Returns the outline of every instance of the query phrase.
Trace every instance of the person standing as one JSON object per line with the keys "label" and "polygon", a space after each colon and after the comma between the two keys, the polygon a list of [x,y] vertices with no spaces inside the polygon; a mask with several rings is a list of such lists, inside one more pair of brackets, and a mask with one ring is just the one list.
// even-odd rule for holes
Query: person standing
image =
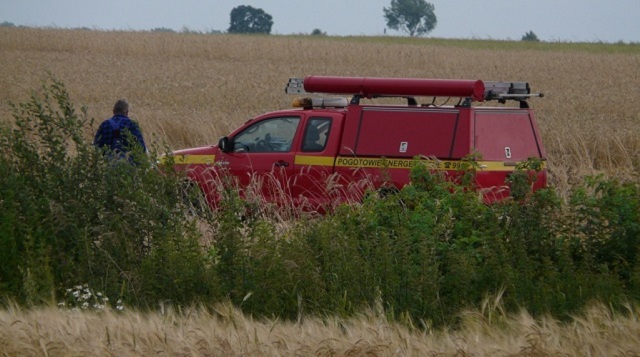
{"label": "person standing", "polygon": [[140,147],[143,153],[147,152],[146,145],[138,123],[132,120],[128,117],[129,109],[129,103],[123,99],[119,99],[115,104],[113,108],[113,117],[102,122],[95,135],[93,145],[98,148],[104,150],[106,154],[119,158],[128,157],[132,161],[130,152],[134,150],[136,145]]}

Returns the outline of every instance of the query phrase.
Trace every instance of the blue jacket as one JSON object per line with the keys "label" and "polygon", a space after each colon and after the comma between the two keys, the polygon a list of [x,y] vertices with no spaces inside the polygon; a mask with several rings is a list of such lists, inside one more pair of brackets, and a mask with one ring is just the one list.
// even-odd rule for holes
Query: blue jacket
{"label": "blue jacket", "polygon": [[[93,145],[99,148],[105,147],[112,150],[117,137],[119,136],[122,140],[126,140],[126,135],[123,134],[126,131],[130,132],[136,140],[136,143],[142,147],[143,152],[147,152],[147,150],[145,142],[138,124],[126,116],[120,114],[116,114],[111,118],[104,121],[99,127],[95,135]],[[116,133],[111,125],[110,120],[116,123],[120,132]]]}

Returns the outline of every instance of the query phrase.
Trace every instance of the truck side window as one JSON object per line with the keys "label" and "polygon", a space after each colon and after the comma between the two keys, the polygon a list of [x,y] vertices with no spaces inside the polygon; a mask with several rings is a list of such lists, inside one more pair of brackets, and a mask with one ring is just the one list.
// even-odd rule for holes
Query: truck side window
{"label": "truck side window", "polygon": [[331,118],[311,118],[308,122],[305,130],[302,148],[302,152],[319,152],[324,151],[330,131],[331,123]]}
{"label": "truck side window", "polygon": [[243,151],[256,153],[265,152],[289,152],[300,120],[300,117],[279,117],[260,121],[242,131],[233,140],[233,152],[239,152]]}

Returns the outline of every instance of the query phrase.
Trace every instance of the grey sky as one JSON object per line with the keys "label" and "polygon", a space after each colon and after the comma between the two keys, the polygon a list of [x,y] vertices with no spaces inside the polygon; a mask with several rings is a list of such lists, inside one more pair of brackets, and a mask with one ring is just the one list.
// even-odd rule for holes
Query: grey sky
{"label": "grey sky", "polygon": [[[245,0],[241,1],[221,0],[0,0],[0,20],[28,26],[86,27],[99,29],[136,30],[148,30],[160,27],[170,28],[179,31],[186,27],[194,31],[226,30],[229,25],[229,15],[234,6],[249,5],[262,9],[273,16],[274,24],[272,34],[308,33],[317,28],[331,35],[382,35],[386,27],[382,9],[389,6],[391,0],[303,0],[293,1],[271,0]],[[434,5],[438,21],[436,28],[428,37],[455,38],[501,39],[519,40],[527,31],[533,31],[543,41],[598,42],[640,42],[640,0],[429,0]],[[395,31],[386,31],[390,34],[401,34]]]}

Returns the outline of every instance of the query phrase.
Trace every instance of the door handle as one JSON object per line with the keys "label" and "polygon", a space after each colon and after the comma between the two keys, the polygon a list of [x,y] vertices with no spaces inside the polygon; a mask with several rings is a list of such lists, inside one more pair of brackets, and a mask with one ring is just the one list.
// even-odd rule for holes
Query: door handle
{"label": "door handle", "polygon": [[279,167],[288,167],[289,165],[289,163],[283,160],[280,160],[276,162],[275,161],[274,166]]}

